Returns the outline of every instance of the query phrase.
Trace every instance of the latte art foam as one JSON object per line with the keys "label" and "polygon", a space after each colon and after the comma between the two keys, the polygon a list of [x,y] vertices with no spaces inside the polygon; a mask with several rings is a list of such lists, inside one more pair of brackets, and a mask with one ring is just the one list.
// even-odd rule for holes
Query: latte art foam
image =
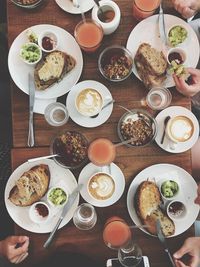
{"label": "latte art foam", "polygon": [[95,90],[90,88],[87,88],[80,92],[78,96],[77,95],[76,104],[77,108],[80,113],[86,116],[91,116],[96,114],[99,113],[102,107],[102,102],[103,104],[102,98],[98,91]]}
{"label": "latte art foam", "polygon": [[95,175],[90,179],[88,189],[91,195],[95,198],[101,200],[105,200],[109,198],[113,195],[115,187],[115,184],[113,178],[107,174],[103,173],[99,173]]}

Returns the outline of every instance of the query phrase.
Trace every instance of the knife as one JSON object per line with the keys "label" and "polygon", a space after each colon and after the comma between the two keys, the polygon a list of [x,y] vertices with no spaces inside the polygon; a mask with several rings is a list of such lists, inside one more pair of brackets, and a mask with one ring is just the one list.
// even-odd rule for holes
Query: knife
{"label": "knife", "polygon": [[158,16],[159,22],[159,29],[160,37],[162,41],[163,44],[167,46],[167,40],[165,26],[164,14],[163,11],[162,5],[160,2],[159,13],[159,18]]}
{"label": "knife", "polygon": [[157,220],[156,223],[157,234],[160,241],[163,245],[164,246],[164,250],[167,254],[171,263],[171,266],[176,267],[176,266],[169,250],[167,246],[167,244],[161,228],[160,220]]}
{"label": "knife", "polygon": [[33,111],[35,99],[35,87],[34,80],[31,74],[29,73],[28,77],[29,85],[29,128],[28,137],[28,141],[27,143],[29,147],[33,147],[34,145],[34,138],[33,121]]}
{"label": "knife", "polygon": [[54,236],[59,226],[69,210],[70,210],[71,207],[79,193],[83,185],[81,184],[79,184],[73,191],[69,196],[69,198],[67,202],[64,206],[62,210],[62,212],[55,226],[43,246],[45,248],[49,247],[50,244],[53,239]]}

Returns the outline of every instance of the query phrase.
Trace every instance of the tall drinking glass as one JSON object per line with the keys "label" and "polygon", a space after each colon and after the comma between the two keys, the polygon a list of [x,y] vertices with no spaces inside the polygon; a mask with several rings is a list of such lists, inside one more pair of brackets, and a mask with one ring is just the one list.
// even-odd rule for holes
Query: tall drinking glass
{"label": "tall drinking glass", "polygon": [[135,243],[131,240],[129,243],[124,246],[120,247],[118,251],[118,257],[119,261],[123,266],[128,267],[134,267],[138,266],[142,259],[142,252],[140,247]]}
{"label": "tall drinking glass", "polygon": [[92,229],[95,225],[97,221],[97,215],[95,209],[91,204],[87,203],[84,203],[77,207],[73,216],[73,221],[76,227],[81,230],[88,230]]}
{"label": "tall drinking glass", "polygon": [[134,16],[136,20],[141,21],[141,20],[146,18],[154,14],[154,13],[160,4],[160,0],[134,0],[133,3],[133,16]]}

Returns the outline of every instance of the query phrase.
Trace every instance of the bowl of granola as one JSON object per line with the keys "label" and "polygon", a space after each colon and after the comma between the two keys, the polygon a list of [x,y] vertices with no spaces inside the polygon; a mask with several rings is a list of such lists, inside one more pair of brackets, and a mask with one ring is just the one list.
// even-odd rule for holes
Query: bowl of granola
{"label": "bowl of granola", "polygon": [[18,6],[22,8],[31,9],[36,7],[40,5],[43,1],[44,0],[10,0],[17,6]]}
{"label": "bowl of granola", "polygon": [[113,45],[104,49],[101,53],[98,60],[98,67],[100,72],[107,80],[116,82],[125,80],[132,73],[133,63],[133,58],[131,53],[129,50],[122,46],[117,45]]}
{"label": "bowl of granola", "polygon": [[117,127],[118,135],[121,141],[126,141],[130,140],[131,141],[126,144],[126,146],[131,147],[138,147],[145,146],[152,142],[155,138],[157,133],[157,124],[155,120],[148,112],[141,109],[132,109],[134,110],[130,110],[130,112],[126,112],[120,119]]}
{"label": "bowl of granola", "polygon": [[78,132],[74,131],[64,131],[59,134],[53,138],[53,139],[50,146],[50,153],[59,155],[53,158],[56,163],[61,166],[67,168],[71,169],[75,169],[81,167],[87,160],[88,159],[87,154],[88,146],[88,142],[85,136],[82,134]]}

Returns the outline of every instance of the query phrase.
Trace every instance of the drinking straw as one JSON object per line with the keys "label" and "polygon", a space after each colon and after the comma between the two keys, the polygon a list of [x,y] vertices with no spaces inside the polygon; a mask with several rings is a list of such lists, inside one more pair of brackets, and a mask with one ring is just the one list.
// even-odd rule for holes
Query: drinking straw
{"label": "drinking straw", "polygon": [[116,147],[118,147],[122,145],[128,144],[132,141],[134,141],[134,138],[132,138],[127,140],[126,140],[116,144],[113,145]]}
{"label": "drinking straw", "polygon": [[86,21],[85,15],[82,8],[82,4],[81,4],[80,0],[77,0],[77,2],[78,2],[81,13],[82,19],[85,24]]}

